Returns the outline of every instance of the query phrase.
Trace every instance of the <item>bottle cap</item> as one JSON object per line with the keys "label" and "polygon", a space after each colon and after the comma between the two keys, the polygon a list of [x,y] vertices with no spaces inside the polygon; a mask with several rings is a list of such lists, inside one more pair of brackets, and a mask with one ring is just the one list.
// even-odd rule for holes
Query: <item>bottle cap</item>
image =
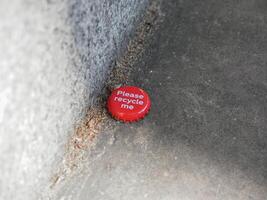
{"label": "bottle cap", "polygon": [[123,86],[118,88],[113,91],[112,92],[108,99],[107,106],[110,113],[115,119],[120,120],[126,122],[130,122],[137,121],[144,118],[149,111],[151,106],[150,98],[149,97],[147,93],[143,90],[137,87],[131,86]]}

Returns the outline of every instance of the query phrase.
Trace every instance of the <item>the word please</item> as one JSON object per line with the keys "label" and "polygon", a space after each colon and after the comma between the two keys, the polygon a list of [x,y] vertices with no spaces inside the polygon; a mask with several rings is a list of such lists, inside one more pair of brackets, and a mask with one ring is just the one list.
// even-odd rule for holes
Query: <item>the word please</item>
{"label": "the word please", "polygon": [[142,95],[132,93],[128,93],[124,91],[118,90],[117,93],[118,96],[129,97],[138,99],[142,99],[145,97]]}

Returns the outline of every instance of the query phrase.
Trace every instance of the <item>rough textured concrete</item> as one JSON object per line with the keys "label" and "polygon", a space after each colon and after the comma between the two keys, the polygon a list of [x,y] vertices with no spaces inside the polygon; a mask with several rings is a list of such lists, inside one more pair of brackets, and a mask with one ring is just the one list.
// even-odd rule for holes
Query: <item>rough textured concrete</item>
{"label": "rough textured concrete", "polygon": [[115,199],[196,200],[265,200],[267,196],[267,84],[267,48],[266,44],[267,24],[266,1],[260,0],[228,1],[214,1],[210,0],[196,1],[192,0],[182,1],[171,0],[163,2],[163,10],[166,16],[159,30],[154,36],[153,41],[147,49],[145,54],[136,65],[130,84],[135,84],[144,88],[150,93],[152,100],[152,109],[150,114],[144,121],[134,124],[124,124],[114,122],[114,127],[99,135],[97,144],[88,155],[87,171],[73,179],[73,184],[62,187],[58,196],[67,199],[100,199],[111,200]]}
{"label": "rough textured concrete", "polygon": [[25,0],[1,0],[0,5],[0,127],[0,199],[18,200],[23,198],[28,200],[42,198],[42,193],[46,195],[46,190],[50,184],[49,179],[55,168],[60,161],[68,135],[73,131],[73,127],[84,115],[88,106],[92,105],[95,97],[103,86],[103,81],[113,61],[125,46],[132,30],[137,21],[141,11],[145,9],[147,0],[114,1],[90,0],[61,0],[57,1],[51,0],[43,1]]}

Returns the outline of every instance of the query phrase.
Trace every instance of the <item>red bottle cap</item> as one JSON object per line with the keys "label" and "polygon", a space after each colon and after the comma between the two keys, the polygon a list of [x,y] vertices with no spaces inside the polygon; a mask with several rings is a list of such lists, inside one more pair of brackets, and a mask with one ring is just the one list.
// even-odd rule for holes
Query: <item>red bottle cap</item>
{"label": "red bottle cap", "polygon": [[143,90],[137,87],[131,86],[125,86],[118,88],[113,91],[108,99],[107,105],[109,113],[116,119],[121,120],[125,122],[130,122],[137,121],[145,117],[145,115],[149,112],[151,105],[150,99],[147,93]]}

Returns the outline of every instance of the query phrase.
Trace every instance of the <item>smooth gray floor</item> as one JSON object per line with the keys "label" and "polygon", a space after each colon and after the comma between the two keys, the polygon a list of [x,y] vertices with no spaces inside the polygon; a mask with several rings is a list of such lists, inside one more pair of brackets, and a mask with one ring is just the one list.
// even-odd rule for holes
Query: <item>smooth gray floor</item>
{"label": "smooth gray floor", "polygon": [[207,0],[199,1],[189,0],[185,1],[169,0],[164,2],[162,8],[166,16],[164,20],[144,55],[137,64],[130,83],[143,87],[150,93],[152,101],[152,109],[149,116],[142,121],[134,124],[126,124],[114,122],[111,130],[106,131],[98,137],[98,142],[90,158],[87,174],[80,177],[70,186],[63,189],[61,194],[73,194],[72,199],[111,200],[123,199],[128,200],[150,199],[155,200],[267,200],[267,194],[267,44],[267,4],[266,0],[218,1]]}

